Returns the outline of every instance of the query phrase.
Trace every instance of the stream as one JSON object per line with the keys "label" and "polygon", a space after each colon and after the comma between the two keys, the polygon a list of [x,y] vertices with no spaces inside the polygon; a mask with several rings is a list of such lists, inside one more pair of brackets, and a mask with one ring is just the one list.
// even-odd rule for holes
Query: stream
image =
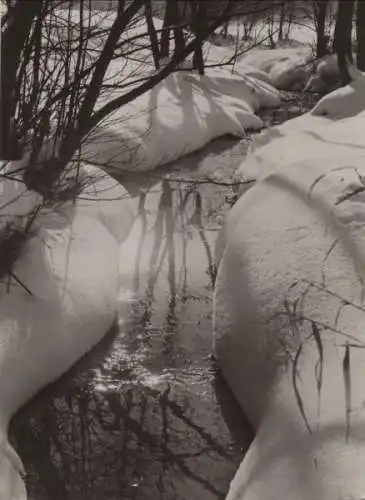
{"label": "stream", "polygon": [[251,140],[249,135],[241,141],[230,137],[217,139],[202,149],[150,174],[121,174],[117,177],[129,190],[139,207],[139,214],[131,234],[121,248],[120,312],[118,322],[101,343],[89,353],[66,375],[40,393],[21,410],[12,421],[10,437],[25,466],[29,500],[224,500],[231,481],[254,435],[224,381],[216,370],[211,356],[212,338],[212,293],[215,275],[214,250],[216,240],[225,215],[235,201],[235,188],[230,185],[233,173],[242,161]]}

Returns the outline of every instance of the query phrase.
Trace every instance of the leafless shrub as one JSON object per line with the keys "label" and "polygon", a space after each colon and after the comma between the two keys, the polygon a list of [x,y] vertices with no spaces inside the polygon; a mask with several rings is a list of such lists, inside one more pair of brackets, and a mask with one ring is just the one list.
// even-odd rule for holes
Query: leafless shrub
{"label": "leafless shrub", "polygon": [[[41,0],[37,2],[15,0],[3,2],[1,55],[2,61],[1,84],[1,159],[10,161],[19,160],[16,182],[24,183],[26,187],[41,194],[46,202],[74,199],[80,188],[77,182],[78,157],[77,153],[84,138],[113,111],[130,102],[151,89],[165,78],[214,31],[229,14],[231,1],[194,36],[190,36],[187,44],[171,58],[168,64],[156,72],[151,64],[151,54],[156,56],[156,40],[161,33],[151,25],[152,8],[149,0],[122,0],[101,11],[93,11],[93,0]],[[8,246],[19,239],[4,237],[4,251],[10,254]],[[14,256],[5,268],[10,269]],[[152,67],[150,72],[145,70],[148,64]]]}

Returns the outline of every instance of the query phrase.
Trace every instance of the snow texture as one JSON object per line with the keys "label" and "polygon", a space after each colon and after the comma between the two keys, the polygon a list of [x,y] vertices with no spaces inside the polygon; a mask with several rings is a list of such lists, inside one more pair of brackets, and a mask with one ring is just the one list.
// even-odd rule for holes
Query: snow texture
{"label": "snow texture", "polygon": [[85,161],[104,165],[110,170],[151,170],[157,166],[171,161],[200,148],[214,138],[226,134],[242,137],[245,133],[245,129],[260,129],[263,125],[262,120],[254,114],[261,106],[274,107],[280,105],[280,95],[271,85],[248,76],[233,76],[221,71],[213,71],[208,75],[201,76],[196,74],[183,72],[170,75],[167,79],[147,93],[116,111],[110,118],[92,133],[83,148],[82,156]]}
{"label": "snow texture", "polygon": [[350,74],[354,79],[349,85],[340,88],[322,98],[312,110],[312,114],[315,116],[325,116],[332,119],[339,119],[356,115],[360,111],[365,109],[365,74],[356,69],[354,66],[349,66]]}
{"label": "snow texture", "polygon": [[260,49],[254,49],[241,59],[241,63],[254,67],[268,74],[270,83],[275,87],[282,90],[291,90],[300,89],[304,87],[308,80],[311,72],[311,52],[309,47],[303,46],[294,48]]}
{"label": "snow texture", "polygon": [[21,180],[17,181],[16,169],[15,169],[14,165],[4,163],[1,165],[0,194],[0,211],[1,215],[0,222],[0,231],[4,231],[9,224],[13,227],[22,228],[25,224],[25,219],[28,214],[37,207],[41,200],[41,197],[36,193],[32,191],[29,191]]}
{"label": "snow texture", "polygon": [[268,73],[252,66],[246,65],[241,63],[237,63],[234,67],[234,70],[233,74],[236,74],[241,76],[245,75],[246,76],[251,77],[266,83],[273,87],[273,82]]}
{"label": "snow texture", "polygon": [[254,142],[250,149],[250,153],[236,172],[236,180],[259,179],[270,173],[287,166],[293,165],[296,161],[304,159],[322,158],[328,162],[336,161],[336,157],[346,151],[348,155],[357,154],[361,155],[365,154],[364,136],[365,124],[365,75],[361,75],[347,86],[334,91],[322,98],[310,112],[261,133]]}
{"label": "snow texture", "polygon": [[[339,83],[340,79],[337,57],[335,54],[326,55],[315,62],[309,46],[303,46],[299,47],[290,47],[271,49],[253,49],[246,55],[242,57],[236,65],[238,72],[241,66],[247,68],[247,74],[255,68],[259,71],[256,77],[268,82],[276,88],[282,90],[300,90],[324,93],[330,87]],[[356,73],[356,67],[350,64],[350,72]]]}
{"label": "snow texture", "polygon": [[132,226],[135,215],[126,191],[112,179],[93,167],[85,166],[80,176],[89,183],[75,204],[66,204],[43,210],[34,223],[32,235],[27,242],[13,268],[13,273],[27,289],[11,278],[8,290],[8,281],[0,283],[1,300],[0,305],[0,387],[0,500],[26,499],[26,492],[18,473],[22,470],[21,462],[7,440],[7,430],[10,418],[16,410],[43,387],[60,376],[105,335],[116,319],[117,308],[119,253],[120,244],[127,236]]}
{"label": "snow texture", "polygon": [[[363,387],[365,334],[364,282],[365,276],[365,140],[364,81],[359,79],[356,84],[325,98],[327,118],[314,116],[324,105],[319,103],[315,111],[302,118],[302,125],[290,132],[290,123],[271,136],[271,142],[254,151],[244,164],[260,175],[260,180],[241,197],[230,213],[219,239],[216,258],[219,265],[214,298],[214,345],[217,361],[242,408],[256,430],[256,437],[231,484],[227,500],[269,500],[276,498],[331,500],[336,497],[362,499],[365,492],[365,452],[363,444],[365,414]],[[346,418],[346,407],[344,361],[346,341],[350,341],[351,399],[351,424]],[[346,444],[346,432],[350,432],[350,441]]]}

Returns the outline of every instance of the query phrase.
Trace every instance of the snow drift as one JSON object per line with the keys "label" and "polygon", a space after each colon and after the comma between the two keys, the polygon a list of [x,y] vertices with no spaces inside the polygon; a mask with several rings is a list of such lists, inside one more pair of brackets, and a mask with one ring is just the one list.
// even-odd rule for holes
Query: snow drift
{"label": "snow drift", "polygon": [[184,72],[174,73],[159,85],[139,98],[118,110],[104,123],[93,132],[84,146],[82,156],[87,161],[105,165],[111,170],[150,170],[161,164],[169,162],[200,148],[214,138],[226,134],[231,134],[239,137],[244,135],[246,129],[260,129],[263,125],[262,120],[254,114],[261,106],[274,107],[280,104],[279,92],[266,83],[250,77],[230,76],[226,72],[218,71],[205,76]]}
{"label": "snow drift", "polygon": [[[26,499],[25,487],[19,475],[22,469],[21,462],[7,440],[7,430],[10,418],[18,408],[43,387],[60,376],[105,335],[116,319],[118,287],[118,265],[120,244],[127,236],[134,221],[134,211],[126,191],[111,178],[97,169],[85,165],[80,174],[86,185],[84,191],[76,201],[42,209],[32,227],[32,232],[12,270],[21,284],[13,279],[7,279],[0,283],[0,331],[0,499]],[[13,207],[18,206],[15,200]]]}
{"label": "snow drift", "polygon": [[261,133],[251,146],[249,155],[236,172],[236,179],[259,179],[283,167],[292,165],[300,159],[323,158],[329,166],[334,165],[340,154],[346,162],[346,155],[365,155],[364,137],[365,123],[365,76],[361,74],[352,83],[325,96],[318,102],[311,112],[288,121],[280,126],[274,127]]}
{"label": "snow drift", "polygon": [[349,88],[326,97],[326,116],[337,116],[340,108],[342,118],[337,120],[314,115],[325,106],[319,103],[312,113],[294,120],[302,132],[290,132],[290,123],[280,129],[283,137],[272,135],[268,144],[257,148],[247,160],[261,179],[242,196],[229,214],[217,248],[218,271],[214,299],[214,343],[217,360],[236,397],[256,431],[256,437],[231,484],[227,500],[269,500],[273,498],[328,500],[339,497],[361,499],[365,492],[365,451],[363,442],[365,417],[363,388],[365,332],[364,282],[365,278],[365,115],[363,103],[364,81],[357,81],[358,107],[347,107],[346,102],[355,98]]}
{"label": "snow drift", "polygon": [[310,45],[303,45],[298,47],[283,47],[272,49],[267,48],[253,49],[240,59],[236,64],[237,68],[243,67],[250,68],[251,73],[255,68],[258,72],[256,77],[268,82],[277,89],[289,91],[289,90],[296,91],[300,90],[324,93],[340,83],[340,75],[337,58],[337,54],[329,54],[317,60],[313,56]]}
{"label": "snow drift", "polygon": [[308,81],[311,71],[311,49],[307,45],[293,48],[289,47],[285,48],[269,49],[252,49],[247,55],[243,56],[239,63],[242,63],[267,73],[269,80],[274,87],[283,90],[298,90],[303,88]]}

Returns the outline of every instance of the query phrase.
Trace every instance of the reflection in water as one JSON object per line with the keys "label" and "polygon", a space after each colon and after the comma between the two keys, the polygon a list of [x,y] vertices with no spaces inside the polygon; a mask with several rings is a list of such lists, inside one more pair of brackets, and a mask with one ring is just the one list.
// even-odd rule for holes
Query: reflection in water
{"label": "reflection in water", "polygon": [[212,254],[223,213],[230,205],[226,202],[233,191],[227,187],[168,180],[145,183],[138,187],[139,215],[131,235],[121,249],[120,317],[117,331],[112,333],[65,377],[39,395],[18,414],[12,423],[12,439],[26,466],[29,500],[152,500],[223,499],[251,436],[223,381],[216,377],[210,358],[211,340],[211,297],[215,274]]}

